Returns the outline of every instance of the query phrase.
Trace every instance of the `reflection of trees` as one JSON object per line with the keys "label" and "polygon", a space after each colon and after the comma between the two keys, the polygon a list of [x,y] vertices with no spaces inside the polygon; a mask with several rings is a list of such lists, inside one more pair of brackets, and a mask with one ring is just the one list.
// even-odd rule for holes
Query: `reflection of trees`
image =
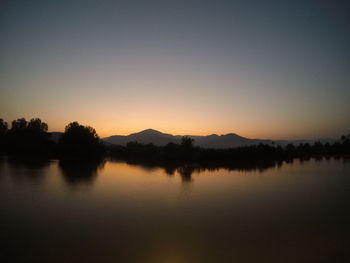
{"label": "reflection of trees", "polygon": [[14,176],[15,179],[22,180],[40,180],[43,176],[45,173],[45,168],[49,167],[50,162],[51,161],[45,158],[31,158],[25,157],[27,158],[19,157],[8,157],[7,160],[8,167]]}
{"label": "reflection of trees", "polygon": [[[136,165],[142,168],[147,171],[152,171],[153,169],[160,168],[164,169],[165,173],[170,176],[172,176],[176,173],[180,175],[183,182],[193,182],[192,174],[195,172],[198,173],[206,171],[215,171],[219,169],[225,169],[229,171],[258,172],[262,173],[268,169],[274,167],[280,167],[284,163],[280,160],[275,161],[273,160],[242,161],[220,162],[208,162],[194,163],[175,161],[176,162],[164,161],[158,161],[150,160],[152,161],[138,160],[128,160],[127,163],[131,165]],[[288,161],[292,162],[292,159],[288,160]]]}
{"label": "reflection of trees", "polygon": [[350,159],[348,156],[347,158],[343,158],[343,164],[346,165],[350,165]]}
{"label": "reflection of trees", "polygon": [[176,170],[179,174],[181,176],[182,182],[191,182],[193,181],[192,174],[194,173],[198,173],[202,172],[206,170],[215,170],[219,168],[211,168],[205,167],[201,165],[195,164],[190,164],[186,163],[188,164],[183,164],[177,167]]}
{"label": "reflection of trees", "polygon": [[[263,162],[237,162],[229,164],[223,164],[211,163],[213,164],[207,163],[193,164],[187,163],[181,164],[176,167],[176,171],[178,172],[181,177],[183,182],[193,182],[192,175],[194,172],[198,173],[203,172],[207,170],[210,171],[215,171],[221,169],[225,169],[229,171],[241,171],[252,172],[257,171],[261,173],[265,171],[270,168],[277,166],[281,166],[282,164],[281,162],[273,161],[265,161]],[[166,167],[162,167],[166,170],[169,169]]]}
{"label": "reflection of trees", "polygon": [[193,166],[189,165],[185,165],[178,167],[177,170],[181,177],[183,182],[191,182],[192,180],[192,174],[195,170],[195,168]]}
{"label": "reflection of trees", "polygon": [[165,173],[170,176],[173,176],[175,174],[176,168],[177,167],[171,166],[166,166],[165,168],[164,166]]}
{"label": "reflection of trees", "polygon": [[59,167],[62,173],[63,177],[68,184],[75,185],[83,183],[87,183],[89,184],[93,183],[97,176],[98,171],[103,168],[104,164],[105,163],[103,159],[80,160],[75,159],[63,159],[59,161]]}

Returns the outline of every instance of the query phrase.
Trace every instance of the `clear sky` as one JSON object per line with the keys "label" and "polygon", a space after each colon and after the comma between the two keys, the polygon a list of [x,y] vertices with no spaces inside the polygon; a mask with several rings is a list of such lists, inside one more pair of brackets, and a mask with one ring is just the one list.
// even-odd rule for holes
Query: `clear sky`
{"label": "clear sky", "polygon": [[39,117],[49,124],[50,131],[62,131],[67,123],[76,120],[83,124],[93,126],[102,137],[115,134],[127,134],[149,128],[175,134],[207,135],[213,133],[221,134],[232,132],[248,137],[279,139],[337,137],[350,131],[350,2],[345,0],[313,1],[248,1],[189,1],[137,1],[69,0],[65,1],[3,0],[0,4],[0,116],[7,121],[22,117]]}

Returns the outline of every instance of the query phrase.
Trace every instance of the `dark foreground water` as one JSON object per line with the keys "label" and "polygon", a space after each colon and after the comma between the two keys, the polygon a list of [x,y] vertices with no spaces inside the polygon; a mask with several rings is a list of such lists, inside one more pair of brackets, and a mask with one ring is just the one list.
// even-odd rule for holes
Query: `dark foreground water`
{"label": "dark foreground water", "polygon": [[0,159],[0,250],[2,262],[138,262],[142,263],[249,262],[350,262],[350,163],[342,159],[296,161],[260,170],[201,170],[188,167],[152,168],[115,162],[75,164],[56,161],[33,161],[5,158]]}

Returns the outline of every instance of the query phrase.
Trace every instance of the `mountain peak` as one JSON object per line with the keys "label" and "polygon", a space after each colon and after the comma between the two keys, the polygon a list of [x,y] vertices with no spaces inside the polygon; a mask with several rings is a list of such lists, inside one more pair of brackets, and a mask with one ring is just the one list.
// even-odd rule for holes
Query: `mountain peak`
{"label": "mountain peak", "polygon": [[227,136],[238,137],[242,138],[242,137],[234,133],[229,133],[225,135]]}
{"label": "mountain peak", "polygon": [[158,134],[162,134],[162,132],[149,128],[150,129],[146,129],[137,133],[138,134],[153,134],[157,135]]}
{"label": "mountain peak", "polygon": [[[145,144],[152,143],[158,146],[164,146],[171,142],[172,143],[181,143],[181,135],[175,135],[165,133],[152,129],[146,129],[136,133],[125,136],[114,136],[103,139],[107,142],[118,145],[126,145],[129,141],[134,141]],[[260,142],[268,142],[263,140],[256,140],[245,138],[233,133],[228,133],[230,134],[222,135],[213,134],[206,136],[196,136],[186,135],[195,139],[194,145],[209,148],[227,148],[238,147],[248,145],[256,144]]]}

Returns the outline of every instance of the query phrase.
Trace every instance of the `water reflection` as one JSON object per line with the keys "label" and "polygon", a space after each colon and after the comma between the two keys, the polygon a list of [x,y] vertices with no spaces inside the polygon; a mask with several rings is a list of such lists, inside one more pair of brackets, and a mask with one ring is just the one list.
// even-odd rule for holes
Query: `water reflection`
{"label": "water reflection", "polygon": [[[163,262],[269,262],[300,263],[317,262],[349,262],[349,254],[350,210],[349,189],[350,183],[348,159],[340,160],[331,159],[322,161],[313,159],[308,162],[297,160],[280,163],[218,165],[181,163],[129,165],[123,163],[96,161],[82,162],[77,160],[41,161],[10,159],[0,160],[0,176],[6,179],[0,185],[1,214],[0,219],[0,256],[13,256],[12,262]],[[65,191],[74,187],[88,184],[88,191]],[[23,183],[8,178],[25,178],[31,179]],[[32,178],[46,178],[43,183],[37,184]],[[33,177],[26,172],[37,174]],[[279,169],[266,169],[274,167]]]}
{"label": "water reflection", "polygon": [[[271,168],[276,167],[281,167],[283,163],[282,161],[264,160],[249,160],[244,162],[240,161],[233,161],[230,163],[192,163],[170,162],[156,162],[134,161],[127,161],[126,163],[130,165],[135,165],[142,168],[144,170],[150,172],[158,168],[163,169],[166,175],[170,176],[174,176],[176,173],[180,175],[182,182],[186,183],[193,182],[193,178],[192,177],[193,173],[201,173],[207,171],[217,171],[221,169],[224,169],[228,171],[251,172],[257,172],[262,173]],[[294,159],[289,159],[291,160],[286,160],[287,163],[292,163]],[[113,160],[117,162],[119,160]]]}
{"label": "water reflection", "polygon": [[[285,164],[293,164],[296,160],[301,165],[312,160],[316,162],[328,162],[332,160],[337,160],[341,159],[344,164],[348,163],[350,159],[337,157],[312,158],[308,158],[287,159],[283,161],[262,161],[252,160],[244,162],[233,162],[229,164],[211,163],[189,163],[167,162],[153,162],[131,161],[125,162],[129,165],[137,166],[150,173],[160,168],[164,171],[164,175],[171,176],[180,175],[182,183],[190,183],[194,182],[193,175],[195,173],[199,174],[206,171],[213,172],[222,169],[229,171],[248,172],[254,172],[263,173],[269,169],[275,167],[280,168]],[[102,159],[80,160],[82,159],[63,159],[58,161],[58,167],[65,182],[71,186],[76,186],[81,184],[86,185],[92,185],[95,181],[100,171],[104,168],[106,160]],[[2,169],[6,166],[10,173],[14,175],[11,179],[15,180],[32,180],[38,182],[43,179],[47,169],[53,161],[45,158],[3,157],[0,160],[1,164],[6,164]],[[117,160],[109,160],[113,162],[121,162]]]}
{"label": "water reflection", "polygon": [[105,162],[103,159],[79,160],[73,159],[61,159],[58,164],[59,168],[62,173],[63,177],[68,184],[74,186],[80,184],[92,184],[95,180],[98,174],[99,170],[103,169]]}
{"label": "water reflection", "polygon": [[13,180],[23,181],[32,180],[38,182],[44,178],[46,168],[48,168],[50,164],[50,160],[46,158],[39,158],[41,157],[33,158],[14,156],[3,159],[2,161],[7,163],[7,166],[10,172],[13,176]]}

